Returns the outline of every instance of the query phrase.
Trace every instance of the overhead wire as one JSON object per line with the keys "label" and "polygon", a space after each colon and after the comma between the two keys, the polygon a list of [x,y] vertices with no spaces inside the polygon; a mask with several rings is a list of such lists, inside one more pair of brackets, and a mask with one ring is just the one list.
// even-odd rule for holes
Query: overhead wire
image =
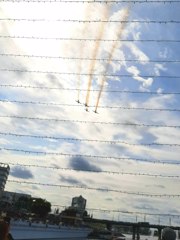
{"label": "overhead wire", "polygon": [[[99,61],[108,61],[108,59],[106,58],[99,58],[81,57],[71,57],[57,56],[33,55],[20,54],[6,53],[0,53],[0,56],[5,57],[17,57],[32,58],[36,58],[53,59],[71,60],[77,60],[94,61],[92,60]],[[180,63],[180,60],[174,59],[175,60],[161,59],[145,59],[147,60],[139,59],[114,59],[113,57],[112,62],[137,62],[142,63],[140,62],[147,63]]]}
{"label": "overhead wire", "polygon": [[160,143],[156,142],[148,143],[132,143],[124,141],[115,140],[108,140],[92,139],[88,139],[68,137],[61,137],[42,135],[38,135],[22,134],[7,132],[0,132],[0,135],[5,136],[19,137],[32,138],[46,139],[61,140],[69,141],[84,142],[92,142],[109,144],[113,145],[117,144],[121,144],[131,146],[143,146],[147,147],[156,146],[180,147],[180,144],[176,143]]}
{"label": "overhead wire", "polygon": [[162,43],[160,42],[171,43],[180,43],[180,39],[105,39],[87,38],[81,38],[63,37],[49,37],[31,36],[27,36],[9,35],[0,35],[0,38],[9,39],[22,39],[39,40],[49,40],[66,41],[88,41],[92,42],[96,41],[105,42],[151,42],[149,43],[155,42]]}
{"label": "overhead wire", "polygon": [[98,19],[86,19],[88,20],[80,19],[56,19],[38,18],[0,18],[0,21],[17,21],[38,22],[68,22],[73,23],[71,22],[78,23],[102,23],[100,22],[107,23],[133,23],[158,24],[179,24],[180,22],[179,20],[117,20],[119,19],[115,20],[109,19],[110,20]]}
{"label": "overhead wire", "polygon": [[0,2],[15,2],[22,3],[20,2],[31,3],[79,3],[83,4],[88,3],[94,3],[92,4],[99,3],[110,4],[114,3],[118,4],[125,3],[141,4],[156,3],[170,4],[175,3],[179,3],[179,0],[105,0],[107,1],[101,0],[0,0]]}
{"label": "overhead wire", "polygon": [[100,76],[113,77],[130,78],[136,78],[140,77],[145,78],[161,78],[180,79],[180,75],[176,76],[168,75],[162,75],[164,76],[158,75],[140,75],[118,74],[113,74],[95,73],[91,73],[93,74],[87,73],[70,72],[66,72],[48,71],[36,70],[18,69],[14,69],[0,68],[0,71],[5,72],[17,72],[28,73],[45,74],[51,74],[64,75],[81,76],[91,76],[89,75],[96,76]]}
{"label": "overhead wire", "polygon": [[168,161],[164,160],[159,160],[147,159],[128,157],[123,157],[109,156],[97,155],[79,154],[68,153],[56,152],[34,151],[36,150],[27,150],[15,148],[12,148],[0,147],[0,151],[7,151],[21,153],[27,154],[42,155],[46,156],[47,155],[59,156],[68,157],[77,157],[103,159],[112,159],[117,160],[138,161],[152,163],[164,164],[171,165],[180,165],[180,161],[172,160]]}
{"label": "overhead wire", "polygon": [[133,123],[125,122],[125,123],[105,121],[90,121],[82,120],[66,119],[50,118],[32,117],[23,116],[13,115],[1,115],[0,118],[12,118],[19,119],[30,120],[45,121],[49,121],[62,122],[67,123],[65,122],[73,123],[90,124],[94,124],[111,125],[118,125],[127,126],[144,127],[149,127],[166,128],[180,128],[180,125],[176,125],[156,124],[151,124],[137,123]]}
{"label": "overhead wire", "polygon": [[124,175],[141,176],[149,177],[162,178],[180,178],[180,175],[172,175],[154,174],[149,173],[131,172],[118,171],[108,170],[100,170],[75,168],[60,167],[56,166],[58,165],[54,166],[41,165],[35,164],[27,164],[15,163],[7,162],[6,164],[14,166],[25,167],[32,168],[30,167],[39,168],[55,170],[70,171],[84,172],[91,173],[105,174],[120,175]]}
{"label": "overhead wire", "polygon": [[50,183],[33,182],[29,181],[21,181],[10,179],[6,182],[13,183],[21,184],[36,185],[50,187],[57,187],[61,188],[76,189],[93,190],[98,191],[119,193],[124,194],[140,196],[146,197],[150,197],[171,198],[180,197],[180,194],[156,194],[152,193],[136,192],[129,192],[129,191],[113,189],[103,188],[90,187],[82,185],[66,185]]}
{"label": "overhead wire", "polygon": [[[49,106],[62,107],[80,107],[85,105],[83,104],[70,104],[62,103],[48,102],[30,101],[24,101],[14,100],[0,99],[0,103],[11,103],[24,104],[41,105]],[[98,108],[108,109],[112,109],[129,110],[137,110],[154,111],[164,111],[175,112],[179,112],[180,110],[180,109],[162,108],[157,108],[139,107],[134,107],[122,106],[118,106],[100,105],[102,106],[98,106]],[[88,105],[89,108],[93,108],[96,106],[92,105]]]}
{"label": "overhead wire", "polygon": [[[130,211],[126,211],[118,209],[109,209],[93,208],[86,208],[86,210],[91,211],[95,211],[108,212],[112,213],[111,212],[117,213],[130,214],[141,215],[158,216],[162,216],[167,217],[167,216],[171,217],[175,217],[180,218],[180,215],[176,214],[166,213],[152,213],[146,212]],[[56,207],[67,208],[68,206],[56,204],[52,204],[51,206]]]}
{"label": "overhead wire", "polygon": [[[58,87],[53,87],[41,85],[42,86],[28,85],[20,85],[4,84],[0,84],[0,87],[3,88],[18,88],[33,89],[50,90],[68,91],[76,91],[78,90],[83,91],[87,91],[87,89],[81,89],[83,88],[78,89],[76,88]],[[158,95],[180,95],[180,92],[167,92],[149,91],[139,91],[127,90],[109,89],[104,89],[103,92],[116,93],[133,94]],[[90,91],[94,92],[98,92],[100,90],[98,89],[91,89]]]}

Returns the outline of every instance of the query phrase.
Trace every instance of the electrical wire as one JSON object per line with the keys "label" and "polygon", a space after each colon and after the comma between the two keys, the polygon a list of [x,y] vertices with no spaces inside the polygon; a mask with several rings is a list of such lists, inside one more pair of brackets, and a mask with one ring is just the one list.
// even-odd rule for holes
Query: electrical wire
{"label": "electrical wire", "polygon": [[102,3],[106,4],[110,3],[110,4],[114,3],[118,4],[125,3],[131,3],[135,4],[139,3],[143,4],[154,3],[161,3],[166,4],[179,3],[179,0],[104,0],[106,1],[102,0],[0,0],[0,2],[15,2],[22,3],[20,2],[31,3],[79,3],[83,4],[88,3],[94,3],[92,4],[98,3]]}
{"label": "electrical wire", "polygon": [[156,42],[160,43],[161,42],[176,43],[180,43],[180,39],[102,39],[84,38],[77,38],[59,37],[50,37],[26,36],[19,36],[13,35],[15,36],[9,35],[0,35],[0,38],[9,39],[22,39],[39,40],[50,40],[67,41],[87,41],[98,42],[96,41],[105,42],[148,42],[153,43],[151,42]]}
{"label": "electrical wire", "polygon": [[[54,87],[42,86],[24,85],[20,85],[4,84],[0,84],[0,87],[3,88],[18,88],[33,89],[50,90],[70,91],[87,91],[87,89],[72,88]],[[161,92],[145,91],[147,92],[140,91],[122,90],[115,89],[109,90],[111,89],[104,89],[103,92],[115,93],[130,94],[139,94],[156,95],[180,95],[180,92]],[[98,89],[91,89],[90,91],[94,92],[98,92],[100,90]]]}
{"label": "electrical wire", "polygon": [[125,123],[113,122],[95,121],[77,120],[62,119],[54,118],[50,118],[32,117],[21,116],[9,115],[1,115],[0,118],[12,118],[28,120],[46,121],[53,121],[57,122],[72,123],[89,124],[94,124],[111,125],[118,125],[127,126],[144,127],[149,127],[166,128],[180,128],[180,125],[175,125],[157,124],[153,124],[135,123]]}
{"label": "electrical wire", "polygon": [[131,192],[122,190],[112,189],[104,188],[100,188],[90,187],[82,185],[68,185],[45,183],[36,182],[26,181],[21,181],[9,179],[7,182],[12,183],[22,184],[35,185],[51,187],[57,187],[61,188],[76,189],[93,190],[98,191],[119,193],[124,194],[140,196],[149,197],[171,198],[180,197],[180,194],[156,194],[152,193],[136,192]]}
{"label": "electrical wire", "polygon": [[76,154],[57,152],[49,152],[41,151],[27,150],[15,148],[12,148],[0,147],[0,151],[11,151],[19,153],[29,154],[40,155],[45,155],[43,156],[50,155],[68,157],[74,157],[91,158],[97,158],[106,159],[123,160],[129,160],[145,162],[152,163],[166,164],[175,165],[180,165],[180,161],[172,160],[168,161],[164,160],[143,159],[139,158],[127,157],[120,157],[110,156],[94,155],[80,154]]}
{"label": "electrical wire", "polygon": [[73,23],[71,22],[78,23],[137,23],[154,24],[179,24],[180,22],[179,20],[112,20],[94,19],[85,20],[81,19],[55,19],[37,18],[38,19],[32,18],[0,18],[0,21],[16,21],[21,22],[19,21],[36,22],[68,22]]}
{"label": "electrical wire", "polygon": [[95,73],[89,74],[91,73],[84,73],[70,72],[66,72],[48,71],[35,70],[19,69],[11,69],[1,68],[0,71],[5,72],[15,72],[28,73],[45,74],[51,74],[64,75],[81,76],[100,76],[113,77],[130,78],[139,78],[137,77],[144,78],[161,78],[176,79],[180,79],[180,76],[162,75],[164,76],[156,75],[138,75],[120,74],[111,74]]}
{"label": "electrical wire", "polygon": [[143,146],[147,147],[156,146],[180,147],[180,144],[174,143],[159,143],[155,142],[151,143],[139,143],[139,144],[116,140],[116,141],[111,140],[107,140],[89,139],[81,139],[77,138],[63,137],[47,136],[41,135],[37,135],[21,134],[6,132],[0,132],[0,135],[5,136],[21,137],[30,138],[46,139],[61,140],[69,141],[84,142],[92,142],[101,143],[110,144],[112,145],[119,144],[131,146]]}
{"label": "electrical wire", "polygon": [[[11,103],[24,104],[41,105],[49,106],[62,107],[77,107],[84,106],[84,104],[71,104],[61,103],[45,102],[27,101],[9,100],[4,99],[0,99],[0,102],[3,103]],[[99,108],[108,109],[112,109],[129,110],[137,110],[154,111],[164,111],[175,112],[179,112],[180,110],[180,109],[176,109],[162,108],[154,108],[140,107],[136,107],[118,106],[113,106],[104,105],[97,107]],[[88,105],[89,108],[93,108],[96,106],[92,105]]]}
{"label": "electrical wire", "polygon": [[155,174],[145,173],[135,172],[137,173],[132,172],[116,171],[108,170],[110,171],[103,170],[85,169],[74,168],[70,168],[54,166],[41,165],[33,164],[25,164],[15,163],[7,162],[6,164],[14,166],[25,167],[31,168],[31,167],[47,169],[55,170],[70,171],[83,172],[92,173],[105,174],[120,175],[124,175],[141,176],[149,177],[162,178],[180,178],[180,175],[171,175]]}
{"label": "electrical wire", "polygon": [[[175,217],[180,218],[180,215],[176,214],[164,213],[153,213],[143,212],[125,211],[117,209],[109,209],[93,208],[86,208],[87,211],[93,211],[108,212],[113,213],[111,212],[118,213],[128,214],[141,215],[154,216]],[[51,206],[55,207],[68,208],[68,207],[64,205],[52,204]]]}
{"label": "electrical wire", "polygon": [[[34,55],[17,54],[7,53],[0,53],[0,56],[5,57],[16,57],[33,58],[37,58],[50,59],[54,59],[71,60],[77,60],[94,61],[108,61],[108,59],[104,58],[96,58],[78,57],[70,57],[56,56],[52,56]],[[142,63],[140,62],[151,63],[180,63],[180,60],[174,59],[175,60],[159,59],[150,60],[152,59],[145,60],[141,59],[112,59],[112,62],[137,62]]]}

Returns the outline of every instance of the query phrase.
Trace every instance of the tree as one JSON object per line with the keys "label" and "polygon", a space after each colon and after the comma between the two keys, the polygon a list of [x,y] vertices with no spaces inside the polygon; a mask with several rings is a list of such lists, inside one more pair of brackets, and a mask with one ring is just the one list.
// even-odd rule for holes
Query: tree
{"label": "tree", "polygon": [[62,211],[60,215],[61,217],[61,221],[65,224],[70,225],[74,225],[76,221],[77,211],[77,209],[71,208],[72,207],[68,208]]}
{"label": "tree", "polygon": [[65,210],[61,212],[61,216],[75,217],[76,217],[77,213],[77,210],[73,208],[69,208],[65,209]]}
{"label": "tree", "polygon": [[19,210],[25,209],[30,212],[31,210],[32,203],[32,199],[24,196],[21,196],[15,203],[15,208],[17,208]]}
{"label": "tree", "polygon": [[111,231],[112,229],[112,224],[111,223],[107,223],[106,226],[107,230]]}
{"label": "tree", "polygon": [[43,199],[39,198],[35,199],[33,199],[32,202],[32,210],[31,208],[32,213],[34,213],[40,216],[41,217],[45,217],[51,210],[51,203]]}
{"label": "tree", "polygon": [[89,217],[88,216],[88,212],[85,210],[83,213],[83,218]]}

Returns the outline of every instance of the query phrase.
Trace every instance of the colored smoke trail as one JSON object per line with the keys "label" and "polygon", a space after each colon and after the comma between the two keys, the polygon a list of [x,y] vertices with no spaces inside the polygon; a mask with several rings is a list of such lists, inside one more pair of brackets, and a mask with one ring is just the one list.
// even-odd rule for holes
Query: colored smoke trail
{"label": "colored smoke trail", "polygon": [[[78,67],[78,73],[79,73],[77,81],[77,101],[79,104],[80,100],[80,91],[81,79],[81,75],[80,75],[82,68],[82,62],[81,61],[83,60],[80,60]],[[81,59],[83,55],[84,43],[82,49],[80,52],[80,59]]]}
{"label": "colored smoke trail", "polygon": [[[100,45],[100,41],[98,41],[98,40],[102,39],[102,35],[103,36],[106,24],[105,22],[101,22],[100,30],[97,38],[97,40],[96,42],[95,40],[95,44],[92,56],[92,60],[90,64],[89,75],[87,91],[86,99],[85,104],[86,107],[88,107],[90,96],[90,91],[92,83],[93,77],[92,73],[93,74],[96,62],[96,60],[95,60],[97,57],[98,52]],[[109,16],[108,11],[109,13],[107,6],[106,6],[103,12],[106,19],[108,19],[108,14]]]}
{"label": "colored smoke trail", "polygon": [[[78,71],[79,75],[77,81],[77,101],[79,104],[80,100],[80,91],[81,81],[81,77],[80,73],[82,72],[82,58],[84,54],[85,42],[82,41],[81,43],[80,50],[79,62],[78,67]],[[91,11],[88,6],[85,11],[85,20],[89,19],[89,18],[91,14]],[[88,27],[88,26],[87,22],[83,27],[82,32],[82,36],[84,36],[87,31]]]}
{"label": "colored smoke trail", "polygon": [[[112,61],[113,55],[115,51],[118,46],[118,41],[115,41],[112,45],[112,46],[108,59],[108,63],[107,61],[105,69],[102,79],[100,89],[98,95],[96,104],[95,108],[95,112],[97,112],[97,110],[102,93],[106,79],[105,73],[106,74],[108,72],[111,61]],[[122,20],[123,21],[125,22],[121,24],[121,26],[117,34],[117,39],[121,39],[123,32],[126,26],[126,23],[125,23],[128,19],[130,10],[130,5],[125,9],[124,13],[124,17],[123,15]]]}

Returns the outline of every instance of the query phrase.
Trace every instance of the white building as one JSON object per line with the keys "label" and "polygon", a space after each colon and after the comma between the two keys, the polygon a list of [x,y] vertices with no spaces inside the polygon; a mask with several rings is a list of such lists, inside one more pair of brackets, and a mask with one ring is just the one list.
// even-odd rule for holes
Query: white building
{"label": "white building", "polygon": [[84,198],[80,195],[81,196],[72,198],[72,202],[71,206],[74,208],[75,208],[80,212],[84,212],[86,207],[86,199]]}
{"label": "white building", "polygon": [[2,163],[0,163],[0,197],[1,197],[4,190],[5,186],[9,173],[10,169],[9,165]]}

